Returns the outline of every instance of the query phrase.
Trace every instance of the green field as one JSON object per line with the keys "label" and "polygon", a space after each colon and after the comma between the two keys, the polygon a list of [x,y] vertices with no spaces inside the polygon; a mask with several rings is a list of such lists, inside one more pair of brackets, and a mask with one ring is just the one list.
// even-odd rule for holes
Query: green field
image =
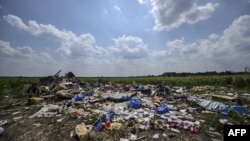
{"label": "green field", "polygon": [[[142,85],[148,84],[153,84],[151,85],[160,84],[175,86],[202,86],[206,85],[217,86],[229,86],[229,85],[237,89],[250,89],[250,75],[225,75],[219,76],[215,75],[217,76],[195,76],[175,77],[103,77],[102,80],[106,82],[113,82],[123,84],[131,84],[134,82],[138,84],[144,84]],[[90,83],[98,82],[96,81],[100,78],[94,77],[80,77],[79,79],[82,81]]]}
{"label": "green field", "polygon": [[[176,86],[202,86],[206,85],[217,86],[226,86],[230,85],[234,87],[234,88],[245,89],[250,89],[250,73],[249,75],[243,74],[245,75],[225,75],[203,76],[194,76],[172,77],[161,77],[157,76],[153,77],[104,77],[77,77],[80,81],[85,82],[92,84],[96,82],[101,78],[104,82],[112,82],[122,84],[131,84],[134,82],[138,84],[153,84],[151,85],[160,84]],[[0,77],[0,88],[13,88],[22,86],[24,84],[32,83],[36,83],[38,82],[40,77]]]}
{"label": "green field", "polygon": [[[250,75],[249,75],[243,74],[245,75],[228,75],[200,76],[196,76],[174,77],[157,77],[159,76],[153,77],[77,77],[78,80],[92,84],[96,82],[101,78],[103,82],[109,82],[123,84],[131,84],[133,83],[145,85],[146,84],[151,84],[153,85],[158,84],[162,84],[172,86],[203,86],[207,85],[216,86],[231,86],[236,89],[239,89],[250,90]],[[35,83],[39,82],[39,77],[0,77],[0,92],[2,93],[3,90],[7,88],[17,89],[18,88],[22,88],[24,84]]]}

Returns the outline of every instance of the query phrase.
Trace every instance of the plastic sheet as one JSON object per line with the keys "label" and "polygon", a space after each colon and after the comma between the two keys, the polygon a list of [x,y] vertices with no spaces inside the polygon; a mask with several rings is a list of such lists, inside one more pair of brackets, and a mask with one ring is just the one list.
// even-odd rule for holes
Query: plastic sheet
{"label": "plastic sheet", "polygon": [[141,101],[139,99],[135,98],[133,99],[131,99],[128,104],[128,107],[131,108],[140,108],[141,106]]}
{"label": "plastic sheet", "polygon": [[168,112],[169,112],[169,108],[165,105],[161,106],[159,106],[155,108],[155,111],[159,114],[164,114]]}

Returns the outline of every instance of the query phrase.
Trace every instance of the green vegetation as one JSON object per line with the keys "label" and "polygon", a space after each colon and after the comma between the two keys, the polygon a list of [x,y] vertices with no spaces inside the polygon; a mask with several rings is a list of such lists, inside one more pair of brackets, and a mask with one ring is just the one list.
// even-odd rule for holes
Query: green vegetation
{"label": "green vegetation", "polygon": [[[229,85],[237,89],[250,89],[250,75],[244,74],[240,75],[223,75],[203,76],[186,76],[180,77],[182,76],[174,77],[166,77],[168,76],[162,77],[157,76],[155,77],[102,77],[103,82],[113,82],[121,84],[131,84],[134,82],[138,84],[162,84],[176,86],[203,86],[207,85],[216,86],[229,86]],[[79,77],[80,80],[86,82],[90,83],[94,83],[97,82],[100,77]]]}
{"label": "green vegetation", "polygon": [[[97,82],[101,78],[103,83],[104,82],[109,83],[109,82],[121,84],[125,85],[126,84],[131,84],[134,82],[137,84],[143,84],[141,85],[150,84],[154,85],[157,84],[162,84],[172,86],[203,86],[208,85],[221,87],[219,86],[230,86],[234,88],[234,89],[243,90],[250,90],[250,74],[239,74],[237,75],[224,75],[202,76],[182,76],[170,77],[166,76],[164,77],[156,76],[146,77],[148,76],[140,77],[77,77],[80,81],[90,83],[88,84],[93,84]],[[5,90],[11,89],[11,92],[14,93],[18,94],[25,84],[35,83],[39,82],[39,77],[0,77],[0,95],[1,97]]]}
{"label": "green vegetation", "polygon": [[[22,92],[22,88],[23,89],[25,84],[36,83],[38,82],[39,78],[33,77],[0,77],[0,111],[4,109],[10,109],[15,107],[19,105],[20,104],[19,101],[13,101],[13,98],[19,99],[21,101],[20,99],[25,98]],[[4,97],[6,96],[10,97],[7,99]]]}
{"label": "green vegetation", "polygon": [[16,95],[19,94],[20,94],[21,91],[19,90],[23,89],[23,87],[25,84],[36,83],[40,80],[39,79],[38,77],[0,77],[0,95],[1,97],[3,93],[7,91],[8,91]]}

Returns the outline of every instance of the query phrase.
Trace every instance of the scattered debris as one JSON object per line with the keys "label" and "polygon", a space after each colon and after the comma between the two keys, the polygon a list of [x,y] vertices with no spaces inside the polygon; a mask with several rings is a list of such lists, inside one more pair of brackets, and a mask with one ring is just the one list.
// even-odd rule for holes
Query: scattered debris
{"label": "scattered debris", "polygon": [[[145,139],[162,140],[166,138],[173,138],[177,140],[183,140],[183,135],[192,140],[200,140],[202,135],[205,133],[210,140],[222,140],[222,134],[219,130],[220,125],[228,124],[232,121],[230,116],[236,113],[234,117],[243,118],[248,115],[248,110],[242,105],[233,105],[230,103],[236,100],[234,93],[228,93],[221,95],[207,93],[208,88],[214,90],[211,86],[190,88],[167,86],[161,84],[155,85],[141,85],[134,83],[125,85],[117,84],[100,79],[93,85],[79,81],[72,72],[67,73],[62,77],[58,76],[61,70],[54,75],[39,79],[39,82],[25,85],[23,91],[27,96],[27,103],[18,109],[2,110],[0,123],[0,134],[5,136],[4,140],[13,140],[12,134],[15,135],[16,140],[25,140],[24,137],[30,135],[32,141],[42,138],[49,138],[43,140],[75,140],[86,141],[90,140],[95,141],[107,140],[134,141]],[[211,127],[211,125],[206,125],[208,119],[219,125],[216,127]],[[208,115],[216,117],[219,112],[221,117],[213,120],[209,119]],[[25,130],[14,128],[19,126]],[[33,136],[35,131],[37,136]],[[248,97],[248,94],[243,95]],[[6,120],[1,118],[5,117]]]}
{"label": "scattered debris", "polygon": [[0,127],[8,123],[8,121],[6,120],[0,120]]}

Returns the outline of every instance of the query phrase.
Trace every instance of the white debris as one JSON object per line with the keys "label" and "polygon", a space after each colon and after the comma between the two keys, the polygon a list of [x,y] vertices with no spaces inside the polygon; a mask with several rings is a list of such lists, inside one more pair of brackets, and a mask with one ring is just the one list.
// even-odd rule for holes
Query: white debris
{"label": "white debris", "polygon": [[129,139],[121,138],[120,137],[120,141],[129,141]]}
{"label": "white debris", "polygon": [[178,129],[172,128],[170,130],[177,133],[181,133],[180,132]]}
{"label": "white debris", "polygon": [[15,115],[20,113],[20,111],[19,111],[12,113],[12,115]]}
{"label": "white debris", "polygon": [[34,126],[39,127],[41,126],[41,123],[37,123],[33,124]]}
{"label": "white debris", "polygon": [[137,135],[133,134],[131,134],[130,139],[131,140],[137,140]]}
{"label": "white debris", "polygon": [[7,124],[9,122],[6,120],[0,120],[0,126]]}
{"label": "white debris", "polygon": [[225,119],[219,119],[219,122],[223,124],[224,124],[229,120]]}
{"label": "white debris", "polygon": [[158,139],[159,138],[159,134],[154,134],[152,138]]}
{"label": "white debris", "polygon": [[57,114],[59,110],[60,107],[57,105],[50,104],[46,105],[42,105],[44,106],[37,112],[29,117],[29,118],[40,117],[50,117]]}
{"label": "white debris", "polygon": [[16,121],[17,121],[23,117],[21,116],[19,117],[14,117],[13,120]]}

